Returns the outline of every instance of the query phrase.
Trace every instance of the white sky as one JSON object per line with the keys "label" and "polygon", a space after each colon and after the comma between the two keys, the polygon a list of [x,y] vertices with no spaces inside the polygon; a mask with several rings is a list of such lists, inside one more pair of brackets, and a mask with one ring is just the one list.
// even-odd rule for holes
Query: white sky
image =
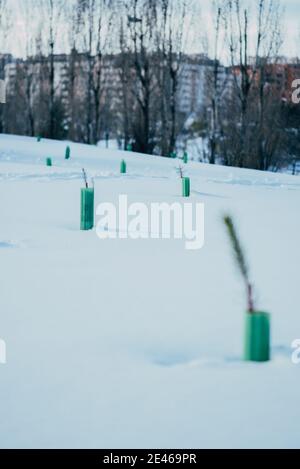
{"label": "white sky", "polygon": [[[283,20],[283,24],[284,42],[281,53],[289,57],[300,56],[300,0],[281,0],[281,3],[285,10],[285,14]],[[6,47],[6,52],[11,52],[17,56],[23,55],[24,37],[24,19],[22,16],[20,5],[26,2],[37,1],[39,0],[7,0],[14,13],[14,29],[8,40]],[[195,37],[203,33],[207,28],[209,34],[212,25],[210,23],[210,9],[212,0],[194,0],[197,7],[193,16],[192,22],[195,29]],[[191,51],[198,51],[200,42],[197,38],[190,47]],[[196,12],[200,7],[202,20],[198,20],[198,16]],[[59,49],[64,49],[62,44]],[[57,50],[58,53],[63,50]],[[67,3],[71,0],[66,0]],[[251,3],[255,2],[252,0]]]}

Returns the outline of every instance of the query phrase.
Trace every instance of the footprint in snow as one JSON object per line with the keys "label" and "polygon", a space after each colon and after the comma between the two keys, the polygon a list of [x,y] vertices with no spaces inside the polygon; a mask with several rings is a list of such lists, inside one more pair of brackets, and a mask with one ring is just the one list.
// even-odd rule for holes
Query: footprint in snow
{"label": "footprint in snow", "polygon": [[0,241],[0,249],[9,249],[18,247],[19,246],[15,243],[10,241]]}

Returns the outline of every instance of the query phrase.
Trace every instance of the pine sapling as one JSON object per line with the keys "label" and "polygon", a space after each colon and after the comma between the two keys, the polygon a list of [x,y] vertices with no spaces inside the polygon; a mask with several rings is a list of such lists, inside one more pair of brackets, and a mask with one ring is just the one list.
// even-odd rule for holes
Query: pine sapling
{"label": "pine sapling", "polygon": [[249,278],[249,271],[242,246],[241,245],[233,220],[230,216],[225,216],[223,220],[225,224],[233,250],[235,257],[236,262],[244,281],[246,289],[247,297],[247,307],[250,314],[254,313],[253,288]]}

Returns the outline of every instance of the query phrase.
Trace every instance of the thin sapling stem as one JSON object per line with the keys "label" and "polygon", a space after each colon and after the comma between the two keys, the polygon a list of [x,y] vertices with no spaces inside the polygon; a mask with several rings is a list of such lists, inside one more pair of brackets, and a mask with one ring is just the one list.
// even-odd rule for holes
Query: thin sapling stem
{"label": "thin sapling stem", "polygon": [[184,176],[184,170],[182,166],[179,166],[177,169],[179,175],[182,180]]}
{"label": "thin sapling stem", "polygon": [[244,252],[239,239],[233,220],[230,216],[225,216],[223,220],[225,224],[233,250],[235,257],[236,263],[239,269],[245,284],[247,297],[247,308],[249,313],[253,313],[255,309],[254,310],[253,291],[253,287],[250,281],[249,276],[249,271],[247,263],[245,257]]}
{"label": "thin sapling stem", "polygon": [[82,168],[83,177],[86,189],[87,187],[88,189],[88,184],[86,172],[84,168]]}

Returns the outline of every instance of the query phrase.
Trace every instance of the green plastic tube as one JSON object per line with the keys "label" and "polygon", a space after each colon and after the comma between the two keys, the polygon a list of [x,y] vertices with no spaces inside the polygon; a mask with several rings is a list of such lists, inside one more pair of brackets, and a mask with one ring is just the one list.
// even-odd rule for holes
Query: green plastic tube
{"label": "green plastic tube", "polygon": [[130,144],[127,144],[126,149],[127,151],[131,152],[132,150],[132,144],[128,143]]}
{"label": "green plastic tube", "polygon": [[182,193],[183,197],[190,197],[190,178],[186,177],[183,177],[182,180]]}
{"label": "green plastic tube", "polygon": [[81,218],[80,229],[83,230],[89,230],[93,229],[94,225],[94,189],[92,188],[82,188],[81,191]]}
{"label": "green plastic tube", "polygon": [[37,138],[37,142],[41,142],[41,136],[38,136]]}
{"label": "green plastic tube", "polygon": [[270,314],[262,312],[256,312],[252,313],[246,312],[245,335],[245,343],[244,356],[245,360],[249,361],[260,362],[265,362],[270,360]]}
{"label": "green plastic tube", "polygon": [[120,166],[120,173],[122,174],[126,174],[127,169],[126,162],[123,160],[122,159]]}
{"label": "green plastic tube", "polygon": [[52,166],[52,160],[49,156],[47,159],[46,157],[46,166],[50,166],[48,167]]}
{"label": "green plastic tube", "polygon": [[69,146],[66,147],[65,155],[65,159],[68,160],[70,158],[71,154],[71,150]]}
{"label": "green plastic tube", "polygon": [[183,159],[184,164],[187,164],[188,162],[188,156],[187,152],[184,152]]}

